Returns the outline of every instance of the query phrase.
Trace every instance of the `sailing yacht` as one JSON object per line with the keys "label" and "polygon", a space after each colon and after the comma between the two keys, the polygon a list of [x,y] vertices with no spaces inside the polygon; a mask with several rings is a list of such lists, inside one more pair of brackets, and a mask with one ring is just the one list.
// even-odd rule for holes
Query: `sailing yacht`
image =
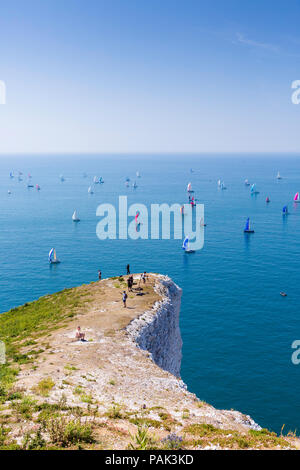
{"label": "sailing yacht", "polygon": [[185,252],[186,253],[195,253],[195,251],[189,248],[189,238],[188,236],[184,239],[183,243],[182,248]]}
{"label": "sailing yacht", "polygon": [[94,192],[92,187],[91,185],[88,189],[88,193],[90,194],[94,194]]}
{"label": "sailing yacht", "polygon": [[224,182],[225,181],[221,182],[220,188],[222,189],[220,190],[226,190],[227,189]]}
{"label": "sailing yacht", "polygon": [[282,210],[283,215],[288,215],[288,207],[289,206],[285,205]]}
{"label": "sailing yacht", "polygon": [[249,186],[250,184],[250,183],[247,178],[244,183],[246,185],[244,186]]}
{"label": "sailing yacht", "polygon": [[299,192],[297,192],[294,197],[294,202],[299,203],[300,203],[300,199]]}
{"label": "sailing yacht", "polygon": [[54,248],[52,248],[49,253],[48,258],[50,264],[59,264],[60,262],[57,257],[56,252]]}
{"label": "sailing yacht", "polygon": [[251,190],[251,195],[254,194],[259,194],[259,190],[258,192],[256,188],[256,183],[252,184],[251,188],[250,192]]}
{"label": "sailing yacht", "polygon": [[138,187],[136,181],[135,181],[132,186],[133,186],[134,190],[135,189]]}
{"label": "sailing yacht", "polygon": [[279,171],[278,170],[277,177],[276,177],[278,180],[282,179],[282,178]]}
{"label": "sailing yacht", "polygon": [[74,222],[79,222],[80,220],[78,217],[76,210],[75,210],[72,216],[73,223]]}
{"label": "sailing yacht", "polygon": [[187,192],[189,193],[193,193],[194,191],[192,189],[192,184],[190,183],[188,183],[187,188]]}
{"label": "sailing yacht", "polygon": [[250,221],[249,216],[246,221],[246,224],[244,229],[244,233],[254,233],[254,231],[255,230],[251,229],[250,225]]}

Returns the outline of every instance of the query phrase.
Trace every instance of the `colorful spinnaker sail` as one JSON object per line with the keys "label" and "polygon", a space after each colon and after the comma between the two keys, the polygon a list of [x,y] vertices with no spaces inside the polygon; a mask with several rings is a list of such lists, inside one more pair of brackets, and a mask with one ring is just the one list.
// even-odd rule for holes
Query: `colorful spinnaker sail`
{"label": "colorful spinnaker sail", "polygon": [[189,240],[188,235],[184,240],[183,242],[182,249],[185,250],[188,248],[188,244]]}
{"label": "colorful spinnaker sail", "polygon": [[49,253],[48,257],[50,264],[54,258],[54,252],[55,252],[54,248],[52,248]]}

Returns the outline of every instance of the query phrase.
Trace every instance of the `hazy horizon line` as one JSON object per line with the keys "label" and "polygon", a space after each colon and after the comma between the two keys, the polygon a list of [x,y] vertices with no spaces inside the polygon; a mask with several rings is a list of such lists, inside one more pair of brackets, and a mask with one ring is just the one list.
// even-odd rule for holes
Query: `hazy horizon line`
{"label": "hazy horizon line", "polygon": [[218,155],[244,156],[247,155],[283,155],[281,154],[300,156],[300,151],[287,151],[284,150],[280,151],[223,151],[225,152],[217,151],[192,151],[194,152],[186,151],[175,151],[161,152],[157,151],[153,152],[145,151],[138,151],[114,152],[116,151],[106,152],[102,151],[96,152],[75,151],[61,152],[4,152],[0,152],[0,158],[11,156],[40,156],[44,157],[51,156],[80,156],[84,155],[93,156],[132,156],[143,155],[147,156],[176,155],[191,155],[195,156]]}

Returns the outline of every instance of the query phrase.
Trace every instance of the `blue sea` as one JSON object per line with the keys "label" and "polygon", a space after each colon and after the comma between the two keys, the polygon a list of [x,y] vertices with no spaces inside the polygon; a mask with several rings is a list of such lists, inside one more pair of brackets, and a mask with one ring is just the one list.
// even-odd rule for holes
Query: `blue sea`
{"label": "blue sea", "polygon": [[[49,293],[96,280],[100,268],[104,277],[122,274],[128,262],[133,272],[149,271],[167,274],[183,288],[180,324],[183,342],[182,378],[198,397],[219,408],[236,409],[252,416],[260,425],[279,432],[284,423],[286,431],[298,429],[300,420],[300,366],[291,364],[292,342],[300,337],[300,242],[300,205],[293,204],[293,196],[300,188],[300,157],[284,155],[198,155],[152,155],[43,156],[1,157],[0,162],[0,312]],[[128,203],[187,203],[186,186],[191,181],[197,198],[205,207],[205,243],[203,249],[192,255],[183,254],[180,240],[99,240],[96,235],[96,207],[102,203],[118,204],[118,195],[128,195]],[[54,246],[62,264],[49,267],[48,252]],[[103,177],[105,184],[95,186],[95,193],[91,196],[87,190],[95,175]],[[254,197],[243,183],[246,178],[256,183],[260,194]],[[245,236],[243,230],[247,216],[253,223],[255,234]],[[40,185],[41,191],[27,188],[27,173],[32,175],[32,183]],[[23,171],[23,181],[8,178],[10,171]],[[125,177],[137,182],[139,188],[125,187]],[[71,217],[75,208],[81,220],[79,224],[72,223]],[[219,178],[223,179],[228,190],[220,191],[216,183]],[[287,203],[291,214],[283,218],[281,209]],[[278,171],[284,176],[282,180],[275,179]],[[65,182],[60,181],[59,174],[64,174]],[[286,291],[287,297],[280,296],[280,291]],[[136,179],[136,171],[140,172],[141,178]],[[266,204],[267,195],[272,202]]]}

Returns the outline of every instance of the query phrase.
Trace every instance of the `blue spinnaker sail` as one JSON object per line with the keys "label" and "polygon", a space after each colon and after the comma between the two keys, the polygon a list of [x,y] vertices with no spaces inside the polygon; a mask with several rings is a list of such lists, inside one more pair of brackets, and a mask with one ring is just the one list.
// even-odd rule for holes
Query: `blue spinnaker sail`
{"label": "blue spinnaker sail", "polygon": [[52,260],[54,249],[53,247],[50,251],[48,257],[50,263]]}
{"label": "blue spinnaker sail", "polygon": [[246,223],[244,230],[247,231],[249,230],[249,218],[247,218]]}
{"label": "blue spinnaker sail", "polygon": [[185,251],[188,245],[189,239],[190,238],[186,237],[183,242],[183,243],[182,247]]}

